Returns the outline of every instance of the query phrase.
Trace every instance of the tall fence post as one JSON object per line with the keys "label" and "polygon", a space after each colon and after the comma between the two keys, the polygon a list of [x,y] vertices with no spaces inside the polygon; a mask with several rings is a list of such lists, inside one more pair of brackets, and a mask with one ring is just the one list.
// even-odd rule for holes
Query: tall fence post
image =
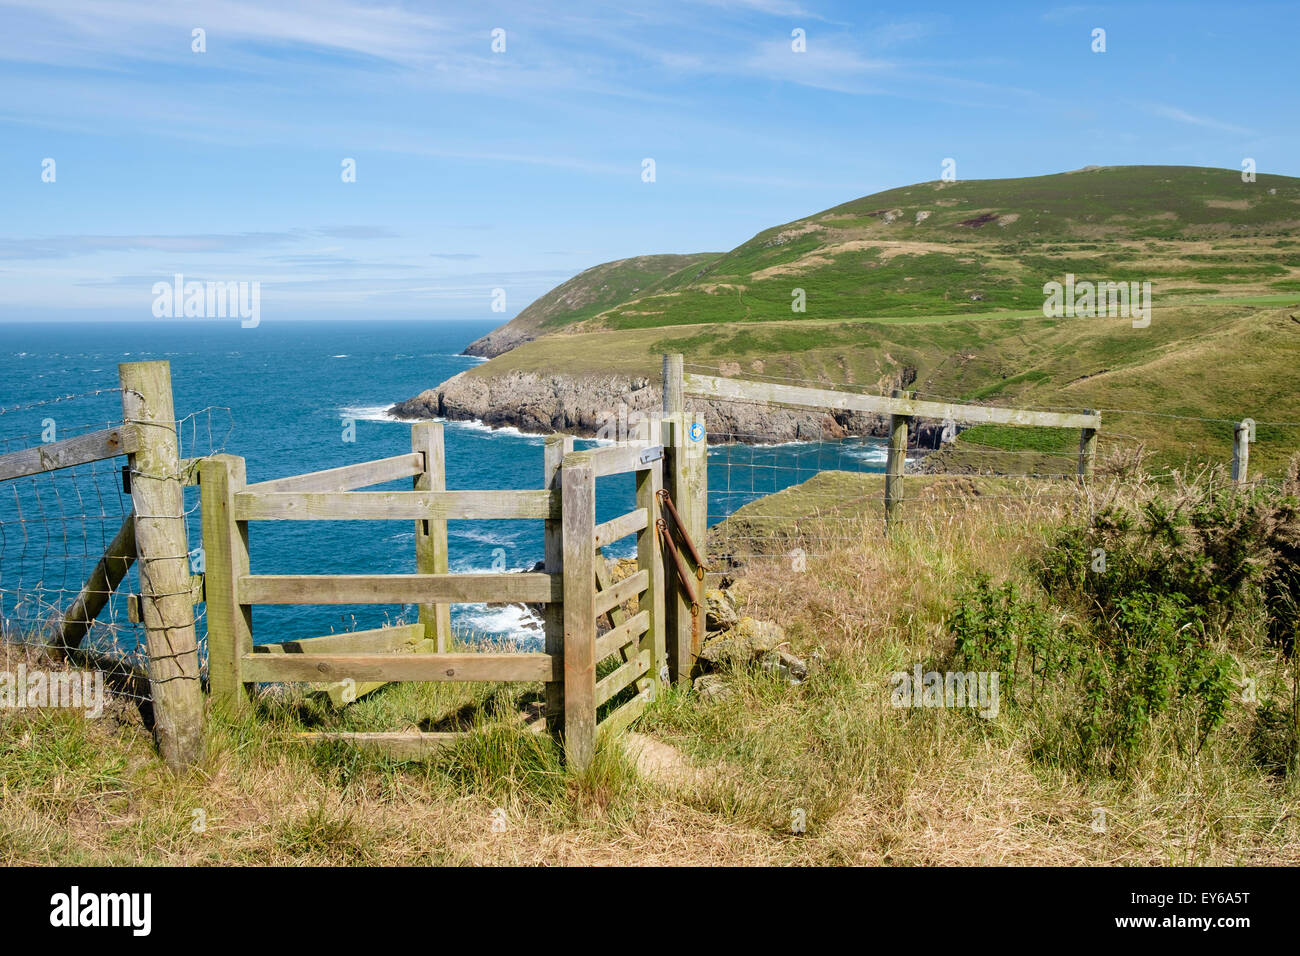
{"label": "tall fence post", "polygon": [[[911,418],[905,415],[891,414],[890,421],[890,440],[888,451],[885,481],[885,508],[886,532],[892,530],[897,516],[897,511],[904,495],[903,483],[908,442],[908,431]],[[907,393],[900,389],[892,389],[891,398],[908,398]]]}
{"label": "tall fence post", "polygon": [[[675,501],[686,532],[704,561],[708,561],[707,548],[707,459],[708,437],[703,414],[687,412],[683,414],[685,447],[681,477]],[[697,570],[697,591],[701,605],[690,609],[690,659],[685,671],[688,675],[700,653],[703,642],[707,603],[703,586],[705,569],[702,565]]]}
{"label": "tall fence post", "polygon": [[243,655],[252,653],[251,605],[239,603],[237,584],[239,577],[249,574],[248,522],[235,520],[234,498],[246,485],[246,460],[237,456],[220,454],[204,458],[199,464],[201,517],[204,558],[204,587],[207,620],[210,693],[214,704],[235,712],[248,701],[240,672]]}
{"label": "tall fence post", "polygon": [[[413,490],[438,492],[445,491],[445,460],[443,424],[435,422],[419,422],[411,427],[412,450],[424,457],[424,471],[413,479]],[[416,572],[423,574],[449,573],[447,521],[444,517],[416,520]],[[424,626],[424,637],[435,641],[437,653],[447,652],[450,636],[450,605],[445,603],[418,606],[419,620]]]}
{"label": "tall fence post", "polygon": [[[543,489],[554,491],[561,490],[561,467],[564,456],[572,452],[574,447],[574,438],[568,435],[551,434],[545,440]],[[546,653],[558,658],[563,658],[565,617],[563,603],[549,602],[543,606],[543,622]],[[564,552],[563,521],[549,519],[544,522],[544,570],[550,574],[561,574],[564,569]],[[564,730],[564,713],[565,701],[563,680],[550,680],[545,684],[545,714],[548,730],[557,737],[562,737]]]}
{"label": "tall fence post", "polygon": [[1234,430],[1234,443],[1232,469],[1232,477],[1235,483],[1244,484],[1247,480],[1249,456],[1249,444],[1254,439],[1253,435],[1255,424],[1252,419],[1247,418],[1238,423]]}
{"label": "tall fence post", "polygon": [[[684,357],[680,354],[664,354],[663,359],[662,392],[662,443],[664,450],[663,485],[681,515],[689,495],[687,417],[685,410],[684,379]],[[693,646],[695,642],[691,605],[677,578],[674,568],[668,568],[665,575],[665,605],[664,624],[666,636],[666,649],[670,680],[678,684],[688,680],[694,664]]]}
{"label": "tall fence post", "polygon": [[194,620],[179,446],[168,362],[158,361],[119,364],[124,422],[137,426],[138,448],[128,459],[143,620],[146,631],[155,737],[163,760],[176,771],[202,759],[204,747],[201,675]]}
{"label": "tall fence post", "polygon": [[565,456],[562,464],[563,606],[564,746],[567,763],[580,771],[589,766],[595,751],[596,709],[595,645],[597,625],[596,618],[595,469],[590,452],[576,452]]}
{"label": "tall fence post", "polygon": [[1093,478],[1095,471],[1095,466],[1097,435],[1097,429],[1091,428],[1083,428],[1080,432],[1080,438],[1077,467],[1077,480],[1080,485]]}

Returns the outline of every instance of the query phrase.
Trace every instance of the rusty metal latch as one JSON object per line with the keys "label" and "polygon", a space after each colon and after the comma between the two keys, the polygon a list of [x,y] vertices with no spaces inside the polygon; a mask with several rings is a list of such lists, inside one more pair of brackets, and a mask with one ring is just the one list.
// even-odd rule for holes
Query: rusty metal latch
{"label": "rusty metal latch", "polygon": [[656,522],[656,527],[665,548],[672,558],[679,582],[690,601],[693,618],[698,614],[699,604],[692,579],[686,564],[669,531],[665,519],[659,518]]}
{"label": "rusty metal latch", "polygon": [[[707,566],[693,542],[685,526],[676,509],[669,492],[665,489],[661,489],[657,493],[666,509],[671,517],[676,530],[681,539],[683,548],[687,551],[696,567],[696,578],[703,582]],[[669,537],[665,529],[664,534],[666,541]],[[659,519],[659,524],[663,526],[663,519]]]}

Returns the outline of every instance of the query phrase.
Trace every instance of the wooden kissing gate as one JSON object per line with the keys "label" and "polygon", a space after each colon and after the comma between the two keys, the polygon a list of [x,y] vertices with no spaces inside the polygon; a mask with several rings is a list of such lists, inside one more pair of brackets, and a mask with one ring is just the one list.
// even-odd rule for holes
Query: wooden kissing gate
{"label": "wooden kissing gate", "polygon": [[[543,485],[537,490],[446,490],[442,424],[430,421],[413,425],[411,453],[349,466],[249,484],[243,457],[216,454],[199,462],[210,684],[214,704],[235,710],[246,705],[250,686],[266,682],[304,682],[316,685],[345,703],[390,681],[545,682],[545,727],[561,738],[568,764],[580,769],[590,764],[599,735],[623,729],[671,682],[688,679],[699,637],[699,597],[676,568],[680,562],[673,536],[692,554],[691,537],[703,540],[706,455],[702,418],[685,414],[680,390],[666,389],[663,417],[645,421],[636,438],[591,450],[575,451],[573,437],[553,434],[545,441]],[[251,521],[395,520],[416,522],[416,572],[411,574],[251,574],[248,527]],[[419,606],[419,623],[255,646],[251,610],[257,604],[413,604]],[[544,570],[524,573],[448,573],[447,520],[543,520]],[[522,602],[543,604],[545,647],[541,652],[451,651],[450,603]],[[418,756],[454,742],[461,733],[404,732],[308,735],[318,739],[347,740],[402,756]],[[596,479],[627,472],[635,475],[636,497],[632,511],[596,524]],[[600,548],[635,533],[637,570],[613,584]],[[602,706],[633,685],[637,694],[597,720]],[[411,491],[364,491],[369,486],[411,478]],[[598,664],[615,655],[614,668],[597,680]],[[599,635],[598,621],[607,615],[613,627]],[[629,616],[622,607],[635,597],[639,608]]]}

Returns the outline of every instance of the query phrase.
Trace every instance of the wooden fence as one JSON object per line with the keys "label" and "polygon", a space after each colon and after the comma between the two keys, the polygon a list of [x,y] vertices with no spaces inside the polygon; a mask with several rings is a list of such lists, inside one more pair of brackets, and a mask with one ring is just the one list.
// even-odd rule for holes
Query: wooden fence
{"label": "wooden fence", "polygon": [[[306,682],[343,705],[391,681],[544,682],[545,727],[562,739],[568,762],[580,768],[590,763],[599,735],[625,729],[668,683],[688,679],[699,640],[700,597],[662,547],[704,532],[703,420],[684,413],[680,391],[634,440],[580,452],[569,435],[546,439],[541,486],[535,490],[446,491],[442,424],[414,424],[410,453],[286,478],[248,483],[244,458],[221,453],[192,461],[180,460],[168,362],[145,362],[120,365],[124,421],[117,427],[0,456],[0,482],[125,455],[133,511],[58,624],[62,642],[74,651],[134,563],[139,569],[141,595],[128,595],[128,606],[146,627],[150,686],[159,748],[168,765],[179,770],[200,760],[203,752],[202,684],[192,604],[206,601],[209,688],[217,706],[239,709],[247,703],[251,686],[265,682]],[[251,521],[389,520],[415,522],[415,574],[251,574],[248,529]],[[529,573],[449,574],[447,520],[540,520],[544,527],[544,570]],[[416,604],[420,611],[415,624],[254,645],[251,608],[259,604]],[[543,606],[545,645],[542,652],[452,652],[450,604],[537,602]],[[401,732],[323,735],[414,757],[445,745],[459,735]],[[625,472],[635,475],[635,508],[601,524],[596,522],[596,479]],[[204,561],[202,578],[190,578],[182,491],[185,484],[199,485]],[[637,570],[612,582],[601,547],[635,533]],[[411,478],[411,491],[366,491],[370,486]]]}
{"label": "wooden fence", "polygon": [[193,609],[195,590],[189,571],[183,497],[186,469],[181,461],[168,363],[159,361],[119,364],[122,411],[122,425],[0,456],[0,480],[10,480],[123,456],[128,458],[124,478],[129,488],[132,511],[58,624],[55,652],[64,652],[87,663],[108,664],[90,660],[79,650],[82,641],[133,563],[137,566],[141,593],[129,603],[145,627],[155,738],[164,761],[176,770],[199,761],[203,752],[203,712],[200,665]]}
{"label": "wooden fence", "polygon": [[909,429],[917,417],[969,424],[996,424],[1078,429],[1080,433],[1077,474],[1080,483],[1093,475],[1095,463],[1097,433],[1102,424],[1099,412],[1066,413],[920,400],[899,389],[886,396],[682,373],[680,357],[674,357],[679,384],[674,386],[680,393],[716,400],[730,400],[830,410],[850,410],[890,416],[889,440],[884,493],[886,525],[892,526],[903,498],[903,480]]}
{"label": "wooden fence", "polygon": [[[413,425],[411,452],[389,458],[249,484],[244,459],[225,454],[181,461],[167,362],[138,362],[119,365],[122,400],[121,426],[0,455],[0,482],[126,455],[131,513],[58,623],[58,644],[73,654],[133,562],[139,569],[140,592],[127,605],[145,628],[156,739],[167,765],[181,769],[199,760],[203,751],[203,705],[193,604],[206,599],[211,693],[220,706],[242,708],[252,685],[264,682],[309,682],[344,704],[390,681],[540,681],[545,689],[545,727],[562,739],[568,762],[580,768],[590,763],[599,735],[626,727],[667,684],[688,681],[702,635],[704,558],[693,542],[704,543],[707,518],[707,435],[703,415],[686,411],[686,396],[890,415],[890,442],[885,481],[885,518],[891,522],[900,503],[908,430],[915,418],[1079,429],[1077,476],[1083,482],[1093,473],[1100,416],[918,400],[898,390],[888,397],[684,373],[681,355],[665,355],[662,413],[631,441],[580,452],[569,435],[546,439],[541,486],[536,490],[447,491],[441,423]],[[391,520],[415,522],[415,574],[251,574],[248,529],[250,521]],[[447,520],[540,520],[544,527],[544,569],[530,573],[449,574]],[[416,604],[418,623],[254,646],[251,609],[258,604]],[[463,602],[533,602],[543,605],[545,644],[541,652],[452,652],[450,605]],[[448,744],[456,734],[398,733],[328,735],[412,757]],[[601,524],[596,522],[596,479],[625,472],[636,475],[635,508]],[[206,571],[201,582],[189,575],[182,486],[198,481]],[[613,583],[600,548],[634,533],[637,537],[637,570]],[[1234,428],[1234,479],[1244,483],[1255,425],[1247,418]],[[411,491],[359,490],[409,477]]]}
{"label": "wooden fence", "polygon": [[[666,599],[676,592],[665,586],[659,493],[664,484],[665,447],[647,440],[576,452],[571,436],[550,435],[545,446],[543,484],[538,490],[446,491],[442,424],[423,422],[412,427],[412,452],[395,457],[249,485],[243,458],[224,454],[203,460],[199,467],[205,559],[210,685],[215,702],[237,708],[245,703],[249,686],[263,682],[307,682],[320,685],[337,700],[347,702],[388,681],[442,681],[545,682],[545,726],[562,738],[568,762],[580,768],[590,763],[598,734],[627,726],[675,675],[669,664]],[[397,520],[416,523],[416,574],[287,575],[250,573],[248,526],[250,521]],[[417,604],[419,624],[255,646],[251,610],[257,604]],[[524,573],[448,573],[447,520],[538,520],[544,522],[544,570]],[[543,603],[545,650],[538,652],[449,653],[451,603]],[[636,508],[601,524],[596,523],[596,479],[625,472],[636,475]],[[389,734],[325,734],[411,756],[455,741],[456,734],[397,732]],[[611,583],[600,547],[631,534],[637,535],[637,571],[617,583]],[[638,693],[597,722],[601,707],[634,684]],[[413,479],[412,491],[361,491],[366,487],[405,478]],[[597,680],[597,664],[617,654],[616,667]],[[608,614],[613,628],[598,637],[598,620]],[[622,605],[637,598],[638,612],[628,615]]]}

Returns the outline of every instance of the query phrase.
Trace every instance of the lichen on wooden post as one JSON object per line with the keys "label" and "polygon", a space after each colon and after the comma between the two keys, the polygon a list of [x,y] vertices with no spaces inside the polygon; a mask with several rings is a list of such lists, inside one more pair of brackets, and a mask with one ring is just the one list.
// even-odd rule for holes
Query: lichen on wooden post
{"label": "lichen on wooden post", "polygon": [[[661,442],[663,446],[663,486],[679,509],[689,494],[687,417],[685,409],[684,378],[684,357],[679,354],[665,354],[663,358]],[[689,680],[694,659],[692,652],[695,641],[691,605],[671,568],[665,567],[665,613],[666,651],[671,682],[680,684]]]}
{"label": "lichen on wooden post", "polygon": [[1078,483],[1082,484],[1093,477],[1095,472],[1096,447],[1097,441],[1097,430],[1093,428],[1081,428],[1077,470]]}
{"label": "lichen on wooden post", "polygon": [[[885,515],[887,532],[891,530],[898,517],[897,512],[904,495],[904,477],[908,439],[908,433],[911,417],[893,413],[890,417],[890,434],[885,481]],[[897,398],[910,397],[901,389],[893,389],[890,397]]]}
{"label": "lichen on wooden post", "polygon": [[576,452],[565,456],[562,467],[563,572],[563,601],[564,749],[569,765],[580,772],[589,766],[595,751],[596,712],[595,643],[596,636],[595,519],[595,472],[590,452]]}
{"label": "lichen on wooden post", "polygon": [[119,364],[124,421],[138,430],[137,450],[129,456],[130,487],[135,519],[135,537],[154,716],[154,735],[161,754],[168,767],[178,770],[196,763],[203,755],[203,708],[200,668],[193,611],[179,445],[172,395],[169,363],[163,361]]}
{"label": "lichen on wooden post", "polygon": [[229,455],[215,455],[201,460],[199,467],[203,546],[204,550],[210,692],[214,703],[233,712],[243,707],[247,699],[241,675],[242,656],[252,652],[251,605],[240,603],[237,592],[237,579],[249,573],[250,565],[247,522],[235,519],[234,496],[246,487],[246,466],[243,458]]}
{"label": "lichen on wooden post", "polygon": [[[424,472],[413,479],[414,491],[445,491],[445,455],[442,423],[421,422],[412,426],[412,450],[424,457]],[[416,571],[423,574],[447,573],[449,568],[447,520],[441,517],[416,520]],[[419,605],[419,619],[425,627],[425,638],[435,640],[437,652],[442,653],[448,650],[451,635],[450,618],[450,604]]]}

